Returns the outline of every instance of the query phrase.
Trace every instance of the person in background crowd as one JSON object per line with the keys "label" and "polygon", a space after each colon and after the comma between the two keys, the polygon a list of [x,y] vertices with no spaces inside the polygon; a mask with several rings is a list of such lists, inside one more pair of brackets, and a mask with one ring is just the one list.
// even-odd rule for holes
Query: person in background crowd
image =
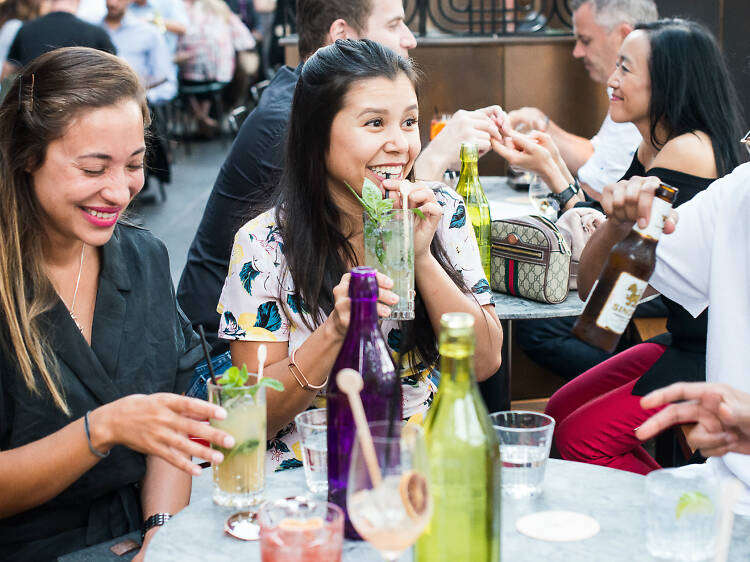
{"label": "person in background crowd", "polygon": [[10,47],[18,31],[25,21],[33,20],[43,14],[42,11],[43,3],[46,9],[46,0],[5,0],[0,6],[0,69],[6,59]]}
{"label": "person in background crowd", "polygon": [[[500,154],[514,165],[527,168],[538,167],[544,179],[553,173],[559,180],[547,184],[567,202],[564,208],[577,204],[585,196],[596,198],[604,185],[620,180],[627,170],[642,139],[635,125],[629,122],[615,122],[608,111],[599,133],[591,140],[568,133],[553,123],[546,125],[546,117],[537,108],[526,108],[508,113],[513,127],[523,124],[534,132],[531,140],[541,141],[544,146],[537,146],[517,134],[506,150],[499,149]],[[572,0],[576,38],[574,57],[581,58],[593,81],[605,84],[615,69],[618,51],[624,39],[639,21],[656,21],[657,11],[653,0]],[[520,321],[517,325],[517,344],[533,361],[569,381],[612,355],[587,344],[571,335],[570,331],[576,317]],[[635,316],[662,317],[668,312],[658,299],[638,307]],[[571,174],[578,177],[584,192],[572,193],[577,187],[568,188]],[[617,351],[626,349],[631,343],[624,337]],[[517,143],[520,151],[511,154]]]}
{"label": "person in background crowd", "polygon": [[[178,299],[194,325],[204,325],[216,357],[217,369],[230,364],[226,343],[217,339],[219,319],[215,309],[227,271],[234,234],[250,212],[268,204],[272,189],[278,180],[283,158],[283,140],[287,130],[292,97],[302,66],[295,68],[281,67],[263,95],[259,105],[245,120],[219,173],[189,251],[187,264],[178,285]],[[378,42],[405,57],[416,44],[414,36],[405,24],[402,0],[299,0],[297,14],[300,58],[304,61],[319,48],[341,38],[368,38]],[[505,117],[500,107],[492,106],[481,110],[457,112],[434,141],[423,150],[414,167],[417,179],[442,179],[445,169],[456,166],[461,141],[475,142],[483,153],[490,149],[490,137],[500,137],[498,125]],[[203,384],[196,380],[197,389]]]}
{"label": "person in background crowd", "polygon": [[[186,0],[185,7],[188,15],[189,23],[186,33],[181,36],[178,43],[179,55],[180,81],[186,85],[204,85],[218,82],[225,85],[231,81],[235,71],[235,54],[248,51],[255,47],[255,40],[248,29],[223,0]],[[219,127],[219,123],[210,116],[211,106],[211,97],[194,95],[188,98],[201,132],[207,135],[215,133]]]}
{"label": "person in background crowd", "polygon": [[107,14],[101,24],[102,28],[107,31],[120,56],[133,67],[147,92],[147,99],[152,104],[171,100],[177,94],[177,80],[167,45],[163,35],[153,26],[143,22],[132,15],[129,10],[130,0],[106,0]]}
{"label": "person in background crowd", "polygon": [[[380,186],[384,194],[396,199],[395,205],[419,208],[426,218],[417,218],[414,228],[415,320],[403,322],[384,319],[381,326],[402,378],[404,418],[420,417],[427,411],[436,389],[432,374],[438,355],[436,335],[443,312],[466,312],[474,316],[476,329],[476,375],[479,382],[487,379],[499,368],[502,333],[480,261],[478,248],[461,198],[445,184],[401,181],[413,177],[413,167],[420,150],[415,72],[409,60],[375,42],[366,40],[339,40],[313,54],[304,65],[296,87],[289,124],[284,172],[268,210],[246,223],[236,235],[229,269],[217,310],[221,313],[219,336],[231,341],[232,363],[257,369],[257,348],[265,341],[269,356],[264,373],[285,383],[284,397],[268,396],[268,435],[281,431],[269,449],[269,461],[282,467],[299,466],[293,417],[311,404],[318,392],[301,386],[290,374],[291,360],[312,385],[323,386],[339,352],[349,324],[349,270],[364,263],[363,208],[346,184],[361,194],[365,177]],[[390,291],[393,281],[380,274],[379,316],[387,318],[398,297]],[[408,203],[399,200],[399,188],[408,190]],[[394,177],[386,178],[383,166],[388,165]]]}
{"label": "person in background crowd", "polygon": [[159,110],[177,94],[176,66],[173,62],[164,35],[155,26],[134,17],[130,12],[132,5],[128,0],[106,0],[108,13],[100,24],[109,34],[117,48],[119,55],[133,67],[147,92],[147,98],[152,114],[152,118],[147,136],[146,181],[144,189],[140,196],[142,202],[149,194],[149,184],[152,177],[163,183],[169,183],[171,179],[171,163],[169,142],[167,137],[165,113]]}
{"label": "person in background crowd", "polygon": [[25,24],[18,32],[12,43],[2,70],[2,78],[9,76],[38,56],[59,47],[74,46],[85,46],[105,51],[114,54],[116,51],[106,32],[96,26],[80,20],[74,15],[78,7],[78,0],[47,0],[47,14]]}
{"label": "person in background crowd", "polygon": [[261,68],[266,78],[270,79],[273,75],[273,68],[271,67],[270,56],[273,32],[273,26],[277,5],[277,0],[243,0],[253,4],[254,11],[258,20],[256,25],[261,36]]}
{"label": "person in background crowd", "polygon": [[[528,129],[548,133],[557,146],[568,169],[578,177],[583,188],[588,195],[596,199],[604,186],[620,179],[628,168],[637,147],[641,139],[637,129],[630,123],[615,123],[608,113],[598,133],[591,139],[581,137],[562,129],[537,108],[526,107],[508,113],[512,127],[516,128],[523,124]],[[573,11],[573,18],[576,40],[573,56],[582,60],[592,80],[598,83],[605,84],[614,69],[618,51],[622,42],[637,23],[654,21],[659,17],[654,0],[572,0],[569,5]]]}
{"label": "person in background crowd", "polygon": [[191,477],[201,473],[190,457],[221,460],[223,455],[188,439],[188,433],[225,447],[234,445],[230,435],[195,420],[226,417],[226,412],[206,402],[181,396],[201,355],[200,342],[174,300],[166,247],[149,232],[122,222],[121,215],[143,185],[144,127],[149,120],[144,91],[132,69],[117,57],[93,49],[76,47],[55,50],[39,57],[20,71],[0,107],[0,303],[0,473],[0,559],[7,561],[48,560],[142,528],[146,531],[143,551],[159,527],[143,525],[152,514],[173,514],[189,502]]}
{"label": "person in background crowd", "polygon": [[[720,49],[711,33],[697,23],[679,19],[667,19],[640,25],[622,43],[616,69],[608,82],[613,91],[610,112],[616,122],[632,121],[644,137],[624,178],[653,176],[678,189],[675,206],[681,208],[705,189],[717,178],[729,173],[747,157],[737,140],[743,131],[738,98]],[[641,446],[633,431],[654,412],[641,408],[640,397],[652,390],[680,381],[706,381],[706,337],[709,318],[716,312],[705,310],[695,318],[668,293],[662,298],[667,307],[667,332],[620,353],[582,374],[556,392],[547,404],[546,412],[556,419],[555,442],[562,459],[588,462],[644,474],[660,467]],[[587,246],[581,257],[578,276],[580,294],[583,299],[603,265],[597,260],[592,262]]]}
{"label": "person in background crowd", "polygon": [[185,33],[189,21],[184,7],[183,0],[132,0],[129,9],[130,13],[137,18],[154,25],[164,34],[171,57],[176,54],[178,38]]}

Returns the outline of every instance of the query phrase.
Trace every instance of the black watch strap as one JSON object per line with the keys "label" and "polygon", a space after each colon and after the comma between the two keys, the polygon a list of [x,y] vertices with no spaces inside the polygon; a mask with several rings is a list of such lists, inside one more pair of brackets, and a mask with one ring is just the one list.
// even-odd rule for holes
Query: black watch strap
{"label": "black watch strap", "polygon": [[172,518],[172,514],[168,513],[157,513],[148,517],[144,522],[142,527],[141,538],[141,542],[143,542],[145,535],[151,528],[164,525],[168,520]]}
{"label": "black watch strap", "polygon": [[559,193],[553,193],[548,196],[558,202],[560,207],[561,212],[564,207],[569,201],[573,197],[579,193],[581,188],[579,182],[577,178],[575,178],[573,183],[569,184],[566,189]]}

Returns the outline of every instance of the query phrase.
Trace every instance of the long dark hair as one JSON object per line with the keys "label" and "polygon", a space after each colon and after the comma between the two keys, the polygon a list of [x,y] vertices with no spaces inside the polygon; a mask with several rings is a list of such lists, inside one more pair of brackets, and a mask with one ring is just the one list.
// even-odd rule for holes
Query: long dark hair
{"label": "long dark hair", "polygon": [[[347,92],[356,81],[379,77],[394,80],[404,74],[416,88],[417,74],[411,62],[375,42],[365,40],[338,40],[334,44],[319,50],[305,63],[295,90],[288,132],[284,168],[275,200],[277,221],[284,243],[284,254],[289,272],[294,283],[297,302],[304,303],[312,321],[303,318],[308,328],[314,329],[334,308],[333,288],[356,261],[354,249],[341,229],[341,214],[332,197],[327,182],[326,155],[329,148],[331,127],[335,116],[341,109]],[[433,363],[438,355],[436,340],[424,303],[417,291],[415,302],[415,321],[401,324],[400,356],[412,350],[416,352],[415,362],[420,360],[425,366]],[[431,252],[458,287],[468,292],[461,276],[452,266],[437,235],[431,243]]]}
{"label": "long dark hair", "polygon": [[[738,96],[723,56],[715,39],[708,30],[698,23],[683,19],[662,19],[655,22],[640,24],[634,28],[645,31],[650,43],[651,51],[649,66],[651,85],[650,116],[650,141],[659,150],[669,139],[698,130],[706,133],[712,141],[718,176],[725,175],[747,158],[738,141],[744,131]],[[661,139],[656,137],[656,129],[659,124],[666,128],[667,138]]]}

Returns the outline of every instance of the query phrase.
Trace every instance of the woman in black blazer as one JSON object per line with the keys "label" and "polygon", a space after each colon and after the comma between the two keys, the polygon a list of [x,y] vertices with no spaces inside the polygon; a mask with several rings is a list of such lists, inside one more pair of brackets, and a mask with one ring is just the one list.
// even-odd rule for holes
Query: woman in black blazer
{"label": "woman in black blazer", "polygon": [[[144,92],[131,68],[114,56],[87,48],[66,48],[42,55],[19,72],[0,108],[0,416],[0,560],[46,560],[138,529],[150,515],[176,512],[190,500],[190,475],[200,473],[190,456],[221,461],[221,454],[187,439],[190,433],[226,447],[229,436],[195,420],[227,415],[209,403],[181,396],[200,357],[197,338],[175,302],[165,246],[147,231],[119,222],[122,214],[143,185],[144,127],[149,121]],[[146,543],[158,527],[146,533]]]}

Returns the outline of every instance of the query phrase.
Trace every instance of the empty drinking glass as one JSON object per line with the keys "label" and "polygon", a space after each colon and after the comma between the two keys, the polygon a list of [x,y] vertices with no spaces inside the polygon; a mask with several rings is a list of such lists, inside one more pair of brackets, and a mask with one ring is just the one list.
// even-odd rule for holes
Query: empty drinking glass
{"label": "empty drinking glass", "polygon": [[309,490],[316,495],[326,495],[328,490],[327,475],[327,408],[306,410],[295,417],[296,428],[299,434],[306,482]]}
{"label": "empty drinking glass", "polygon": [[502,465],[501,476],[503,495],[518,498],[535,495],[542,492],[545,468],[552,441],[555,422],[553,418],[542,413],[527,411],[500,411],[490,416],[499,439]]}

